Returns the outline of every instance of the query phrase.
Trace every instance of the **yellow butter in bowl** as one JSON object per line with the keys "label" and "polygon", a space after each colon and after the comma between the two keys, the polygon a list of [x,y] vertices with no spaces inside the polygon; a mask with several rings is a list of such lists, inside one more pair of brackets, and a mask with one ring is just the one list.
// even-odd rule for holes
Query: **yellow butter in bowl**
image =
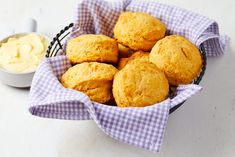
{"label": "yellow butter in bowl", "polygon": [[10,72],[17,73],[26,73],[34,71],[36,69],[43,59],[45,55],[48,45],[48,40],[45,38],[39,35],[35,34],[31,33],[33,34],[28,34],[23,36],[17,37],[12,37],[10,38],[5,42],[0,45],[0,67]]}

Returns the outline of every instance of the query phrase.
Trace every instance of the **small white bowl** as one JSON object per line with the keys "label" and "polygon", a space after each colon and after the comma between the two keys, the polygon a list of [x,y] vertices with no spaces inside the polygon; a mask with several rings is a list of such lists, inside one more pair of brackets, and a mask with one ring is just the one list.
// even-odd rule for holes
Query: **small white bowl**
{"label": "small white bowl", "polygon": [[[33,77],[36,70],[36,68],[34,71],[25,73],[16,73],[10,72],[0,67],[0,80],[1,82],[10,86],[16,87],[19,88],[23,88],[30,87],[32,82]],[[13,35],[10,36],[0,41],[0,43],[8,42],[7,41],[8,39],[14,37],[19,37],[24,36],[30,34],[35,34],[45,38],[47,41],[49,46],[50,38],[46,36],[39,33],[34,33],[34,32],[32,33],[21,33]]]}
{"label": "small white bowl", "polygon": [[32,79],[34,75],[35,71],[27,73],[13,73],[3,70],[5,69],[0,68],[0,78],[1,82],[10,86],[21,88],[23,88],[30,87],[31,85]]}

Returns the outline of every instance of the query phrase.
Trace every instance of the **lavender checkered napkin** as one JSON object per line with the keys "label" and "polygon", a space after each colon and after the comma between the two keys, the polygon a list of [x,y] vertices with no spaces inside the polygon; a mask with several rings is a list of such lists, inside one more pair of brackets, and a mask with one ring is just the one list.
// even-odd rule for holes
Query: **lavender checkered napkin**
{"label": "lavender checkered napkin", "polygon": [[46,59],[41,65],[35,74],[30,92],[30,112],[34,115],[49,118],[76,120],[84,120],[93,119],[100,128],[107,134],[114,138],[127,143],[154,151],[158,151],[163,139],[163,135],[167,120],[170,108],[182,102],[200,90],[202,87],[195,85],[182,85],[177,88],[177,96],[172,99],[168,99],[152,106],[141,108],[119,108],[115,106],[110,106],[97,103],[90,100],[87,95],[77,91],[63,88],[58,79],[71,65],[66,56],[59,56],[52,58]]}
{"label": "lavender checkered napkin", "polygon": [[[35,74],[30,91],[30,112],[34,115],[42,117],[51,118],[75,120],[94,120],[101,130],[110,136],[116,139],[126,143],[156,152],[158,151],[162,142],[164,132],[169,114],[169,109],[182,102],[201,90],[201,87],[193,84],[187,85],[180,85],[177,89],[175,98],[169,99],[162,102],[148,107],[140,108],[120,108],[113,106],[109,106],[90,101],[88,96],[83,93],[65,88],[60,84],[59,79],[61,76],[71,65],[66,56],[63,55],[52,58],[45,59]],[[111,3],[103,1],[94,1],[88,0],[78,5],[78,10],[76,23],[71,38],[87,33],[112,35],[112,31],[119,14],[123,11],[142,11],[147,12],[161,19],[168,26],[168,33],[184,35],[197,45],[203,44],[205,46],[207,55],[214,56],[222,54],[224,49],[227,38],[221,39],[218,33],[218,26],[215,22],[197,14],[175,7],[161,4],[154,2],[135,1],[131,2],[130,0],[124,1],[118,1]]]}

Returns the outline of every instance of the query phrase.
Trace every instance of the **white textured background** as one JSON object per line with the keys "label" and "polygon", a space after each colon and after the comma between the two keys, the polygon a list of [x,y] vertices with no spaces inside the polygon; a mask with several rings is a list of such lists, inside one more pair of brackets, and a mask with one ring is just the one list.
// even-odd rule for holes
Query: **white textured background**
{"label": "white textured background", "polygon": [[[204,88],[203,92],[195,96],[186,102],[183,106],[170,116],[162,148],[160,153],[156,154],[118,142],[110,138],[101,132],[92,121],[69,121],[46,119],[35,117],[30,115],[27,110],[28,94],[28,90],[22,90],[9,87],[0,83],[0,157],[84,157],[100,156],[105,157],[140,157],[147,156],[151,157],[155,156],[162,157],[235,157],[235,151],[235,55],[235,21],[234,17],[235,13],[235,1],[231,0],[199,0],[195,1],[181,0],[158,0],[162,2],[175,5],[200,13],[218,21],[222,34],[228,34],[231,38],[231,43],[226,55],[216,58],[209,58],[206,74],[201,84]],[[20,31],[22,22],[29,17],[35,18],[38,22],[38,30],[43,33],[52,37],[55,34],[66,25],[73,21],[77,0],[0,0],[0,38],[14,31]]]}

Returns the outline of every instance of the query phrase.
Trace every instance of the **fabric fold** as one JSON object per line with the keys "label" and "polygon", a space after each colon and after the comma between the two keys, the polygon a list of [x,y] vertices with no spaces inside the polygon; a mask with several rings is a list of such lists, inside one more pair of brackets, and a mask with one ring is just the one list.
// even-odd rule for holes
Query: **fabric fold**
{"label": "fabric fold", "polygon": [[160,103],[151,106],[140,108],[121,108],[114,106],[110,106],[93,102],[89,98],[88,96],[81,92],[64,88],[59,81],[61,76],[71,65],[66,56],[58,56],[56,57],[45,59],[35,74],[30,92],[30,106],[29,110],[32,115],[48,118],[64,119],[71,120],[94,120],[98,127],[111,137],[126,143],[153,151],[158,152],[163,139],[164,131],[166,126],[170,108],[180,103],[199,91],[202,87],[191,84],[192,85],[179,86],[177,89],[176,97],[172,99],[168,99]]}

